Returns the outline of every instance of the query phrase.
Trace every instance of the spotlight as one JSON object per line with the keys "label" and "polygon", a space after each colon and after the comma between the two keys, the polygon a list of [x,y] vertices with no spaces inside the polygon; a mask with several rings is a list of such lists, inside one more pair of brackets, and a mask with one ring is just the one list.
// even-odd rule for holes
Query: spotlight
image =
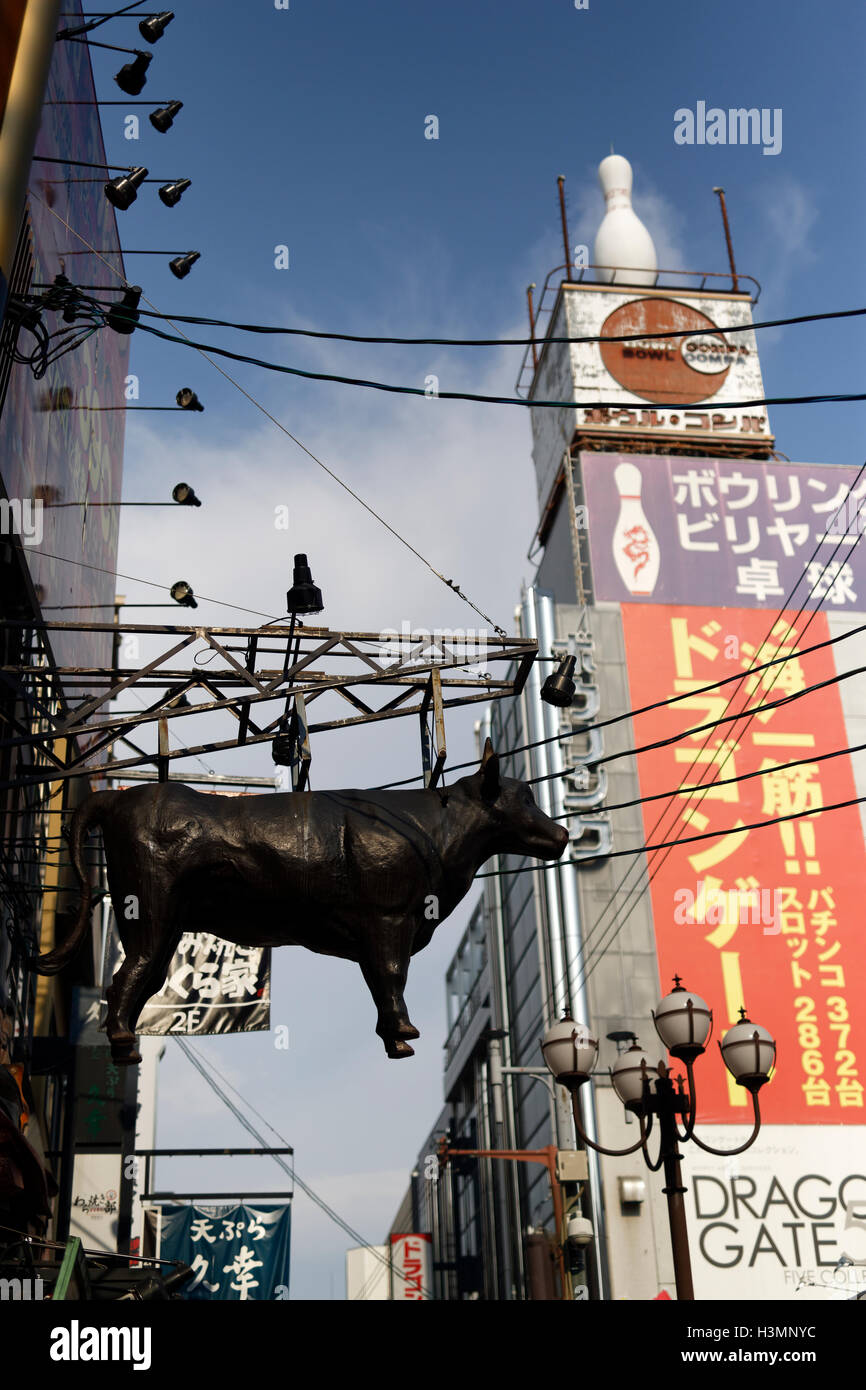
{"label": "spotlight", "polygon": [[324,607],[321,590],[314,584],[306,554],[296,554],[294,558],[293,583],[287,594],[287,611],[291,614],[315,614],[323,611]]}
{"label": "spotlight", "polygon": [[143,292],[141,286],[132,286],[125,290],[122,300],[116,304],[112,305],[106,317],[107,325],[119,333],[125,335],[130,335],[134,330],[139,318],[138,306]]}
{"label": "spotlight", "polygon": [[200,257],[200,252],[194,251],[183,255],[179,255],[169,262],[169,267],[174,276],[179,279],[185,278],[189,273],[192,267]]}
{"label": "spotlight", "polygon": [[172,492],[172,499],[180,505],[198,507],[202,505],[200,500],[196,495],[192,487],[182,481],[176,485]]}
{"label": "spotlight", "polygon": [[137,198],[138,188],[148,175],[149,170],[139,165],[126,174],[121,175],[105,184],[104,189],[105,195],[110,203],[118,210],[127,210]]}
{"label": "spotlight", "polygon": [[198,605],[191,587],[186,581],[181,580],[173,584],[170,591],[170,596],[175,602],[184,607],[197,608]]}
{"label": "spotlight", "polygon": [[164,184],[159,188],[158,193],[160,200],[168,207],[174,207],[179,201],[184,191],[191,185],[191,179],[181,179]]}
{"label": "spotlight", "polygon": [[171,101],[165,106],[157,109],[150,113],[149,118],[151,124],[159,133],[165,133],[171,128],[175,117],[183,107],[183,103],[179,101]]}
{"label": "spotlight", "polygon": [[189,388],[181,388],[176,395],[176,400],[177,404],[181,409],[202,412],[204,409],[195,393]]}
{"label": "spotlight", "polygon": [[139,24],[139,31],[144,39],[150,43],[156,43],[162,36],[167,26],[175,17],[173,12],[166,11],[142,20]]}
{"label": "spotlight", "polygon": [[146,83],[146,73],[153,55],[145,52],[137,52],[135,58],[131,63],[125,64],[115,76],[114,80],[123,92],[131,96],[139,95]]}
{"label": "spotlight", "polygon": [[562,708],[567,708],[572,704],[575,693],[575,683],[573,679],[573,674],[576,662],[576,656],[569,655],[562,660],[556,673],[547,677],[541,691],[541,699],[551,705]]}

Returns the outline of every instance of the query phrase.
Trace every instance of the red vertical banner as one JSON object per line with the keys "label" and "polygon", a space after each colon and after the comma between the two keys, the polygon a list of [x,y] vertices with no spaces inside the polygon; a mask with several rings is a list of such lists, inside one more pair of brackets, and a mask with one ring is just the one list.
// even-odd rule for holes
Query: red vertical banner
{"label": "red vertical banner", "polygon": [[[862,924],[866,866],[866,850],[858,805],[827,812],[823,808],[856,797],[849,756],[825,757],[849,746],[838,684],[832,684],[772,709],[759,708],[831,679],[845,666],[844,643],[804,655],[803,650],[829,639],[825,614],[777,614],[755,609],[622,605],[631,704],[636,707],[685,696],[634,720],[635,745],[672,741],[636,757],[642,797],[672,790],[674,798],[643,803],[646,844],[702,838],[648,855],[651,899],[662,982],[678,974],[713,1007],[716,1039],[738,1018],[741,1006],[778,1041],[777,1067],[760,1100],[768,1123],[864,1123],[864,1073],[866,1069],[866,960]],[[729,1077],[714,1045],[697,1067],[698,1112],[710,1123],[747,1123],[751,1114],[750,1096]],[[680,734],[742,710],[745,717],[695,735]],[[745,678],[699,694],[700,688],[739,674]],[[787,660],[755,675],[748,670],[778,657]],[[753,830],[754,824],[794,816]]]}

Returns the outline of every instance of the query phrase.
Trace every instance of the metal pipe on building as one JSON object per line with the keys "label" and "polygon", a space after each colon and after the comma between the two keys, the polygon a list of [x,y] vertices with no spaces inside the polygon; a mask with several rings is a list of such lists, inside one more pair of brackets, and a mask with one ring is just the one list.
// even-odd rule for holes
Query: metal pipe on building
{"label": "metal pipe on building", "polygon": [[[575,868],[568,863],[554,872],[561,898],[563,926],[562,936],[568,999],[572,1016],[589,1020],[590,1008],[584,973],[584,954]],[[609,1287],[605,1225],[600,1164],[596,1152],[589,1150],[589,1202],[594,1233],[593,1242],[600,1287],[599,1295],[602,1299]],[[546,745],[549,772],[559,774],[543,785],[548,789],[551,817],[558,818],[565,814],[563,773],[565,769],[561,743],[555,736],[559,734],[561,716],[555,707],[541,704],[542,719],[551,742]],[[539,595],[538,628],[539,650],[552,651],[555,635],[555,609],[551,599]],[[590,1090],[585,1109],[586,1131],[590,1139],[598,1143],[598,1130],[594,1091]]]}
{"label": "metal pipe on building", "polygon": [[[511,1022],[507,981],[501,879],[495,876],[486,882],[485,901],[489,914],[488,946],[491,958],[495,1003],[494,1022],[503,1031],[502,1056],[505,1065],[511,1066]],[[525,1286],[526,1276],[523,1245],[519,1230],[520,1192],[517,1165],[507,1165],[502,1184],[503,1216],[510,1234],[508,1282],[506,1286],[517,1298]],[[503,1088],[504,1110],[504,1127],[496,1147],[517,1147],[516,1121],[512,1083],[509,1077]],[[493,711],[487,707],[479,724],[479,752],[493,732]],[[498,855],[493,862],[495,869],[501,867]]]}
{"label": "metal pipe on building", "polygon": [[[537,870],[533,876],[542,884],[542,896],[547,908],[551,979],[549,997],[545,1002],[545,1014],[552,1008],[555,1018],[561,1017],[568,1007],[567,978],[568,970],[558,892],[549,882],[550,874]],[[545,726],[544,705],[541,699],[541,673],[539,663],[534,662],[525,687],[529,742],[535,743],[548,737],[549,731]],[[539,641],[539,652],[549,651],[539,634],[538,592],[531,586],[525,593],[522,604],[522,634]],[[550,771],[548,752],[551,745],[542,742],[529,753],[534,776],[546,778]],[[552,783],[547,779],[536,784],[536,797],[541,810],[550,817],[557,813],[552,809]]]}

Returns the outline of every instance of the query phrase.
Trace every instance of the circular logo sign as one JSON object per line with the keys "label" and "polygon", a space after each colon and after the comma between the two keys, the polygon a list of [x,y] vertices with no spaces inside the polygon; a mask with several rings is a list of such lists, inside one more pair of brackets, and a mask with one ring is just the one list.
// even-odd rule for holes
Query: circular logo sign
{"label": "circular logo sign", "polygon": [[682,331],[699,331],[700,337],[636,338],[631,342],[600,343],[602,360],[608,372],[621,386],[642,399],[661,405],[671,402],[689,404],[707,400],[721,388],[733,363],[741,353],[728,342],[716,324],[704,314],[683,303],[661,298],[649,298],[632,301],[613,311],[602,325],[601,336],[612,337]]}

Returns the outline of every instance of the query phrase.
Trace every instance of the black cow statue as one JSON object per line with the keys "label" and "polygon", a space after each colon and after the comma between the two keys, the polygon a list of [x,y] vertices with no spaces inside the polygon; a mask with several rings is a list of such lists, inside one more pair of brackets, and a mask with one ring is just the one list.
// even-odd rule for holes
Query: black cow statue
{"label": "black cow statue", "polygon": [[500,776],[499,761],[488,739],[479,769],[446,789],[321,791],[228,798],[169,783],[94,793],[75,811],[70,832],[71,858],[83,894],[77,921],[67,940],[34,963],[41,974],[54,974],[65,966],[83,941],[91,912],[91,886],[82,867],[82,841],[93,826],[102,829],[111,895],[125,957],[108,991],[107,1033],[116,1063],[138,1063],[134,1028],[145,1002],[161,989],[182,932],[206,932],[244,946],[301,945],[316,952],[358,961],[378,1011],[377,1031],[391,1059],[414,1055],[408,1040],[420,1036],[408,1017],[403,995],[410,957],[428,944],[437,925],[451,914],[469,890],[480,866],[494,854],[526,855],[549,861],[562,856],[569,833],[540,810],[527,783]]}

